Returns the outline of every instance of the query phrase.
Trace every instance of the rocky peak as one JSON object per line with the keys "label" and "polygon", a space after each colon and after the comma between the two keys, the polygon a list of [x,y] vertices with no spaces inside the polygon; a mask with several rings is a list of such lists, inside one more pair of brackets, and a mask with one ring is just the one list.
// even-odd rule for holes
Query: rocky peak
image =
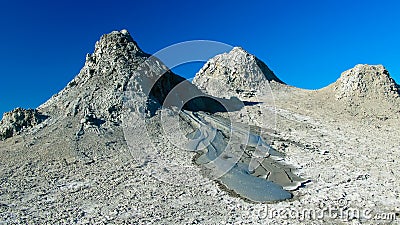
{"label": "rocky peak", "polygon": [[108,55],[122,53],[130,53],[131,55],[140,54],[144,54],[132,37],[128,31],[124,29],[120,31],[114,31],[108,34],[103,35],[100,40],[96,42],[95,46],[95,50],[93,54],[88,54],[88,58],[89,57],[101,58],[104,54]]}
{"label": "rocky peak", "polygon": [[393,101],[399,98],[400,94],[399,87],[395,82],[390,76],[388,71],[381,65],[373,65],[359,64],[353,68],[346,71],[342,73],[340,78],[333,84],[334,89],[336,98],[341,100],[354,101],[358,99],[362,99],[364,100],[368,99],[381,100]]}
{"label": "rocky peak", "polygon": [[123,93],[133,72],[138,65],[145,61],[149,56],[140,49],[127,30],[120,31],[114,31],[108,34],[103,35],[96,43],[94,53],[86,55],[85,64],[77,76],[60,92],[54,96],[48,101],[39,107],[39,109],[49,114],[58,115],[62,112],[66,116],[75,116],[79,115],[83,118],[89,114],[94,114],[99,118],[115,121],[119,120],[118,118],[117,111],[122,108],[122,101]]}
{"label": "rocky peak", "polygon": [[209,94],[220,97],[229,97],[233,95],[240,97],[251,97],[265,85],[271,82],[283,83],[268,67],[268,66],[256,57],[240,47],[235,47],[229,52],[218,55],[208,61],[195,76],[193,83]]}
{"label": "rocky peak", "polygon": [[[141,63],[145,61],[149,56],[140,49],[127,30],[122,30],[103,35],[96,43],[94,53],[86,55],[86,59],[83,67],[75,78],[68,83],[66,87],[43,104],[38,109],[33,111],[27,110],[18,110],[11,112],[4,117],[2,123],[3,130],[1,135],[6,138],[13,134],[20,132],[23,127],[28,127],[38,122],[35,116],[37,111],[45,115],[51,117],[53,122],[69,124],[75,124],[83,129],[76,133],[83,133],[86,127],[95,128],[100,131],[102,127],[111,127],[122,122],[120,117],[123,106],[123,98],[124,92],[133,73]],[[25,119],[11,119],[21,114]]]}
{"label": "rocky peak", "polygon": [[229,55],[235,55],[239,57],[243,57],[256,58],[254,57],[256,56],[252,55],[245,50],[241,47],[239,46],[237,46],[233,48],[228,54]]}

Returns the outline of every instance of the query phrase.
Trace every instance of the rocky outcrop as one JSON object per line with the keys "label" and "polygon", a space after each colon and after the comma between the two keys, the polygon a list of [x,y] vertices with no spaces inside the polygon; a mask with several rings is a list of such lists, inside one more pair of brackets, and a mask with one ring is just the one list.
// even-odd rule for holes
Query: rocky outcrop
{"label": "rocky outcrop", "polygon": [[79,74],[60,92],[54,96],[48,101],[39,107],[42,110],[54,115],[65,117],[80,117],[79,120],[84,118],[89,115],[93,115],[113,123],[120,123],[120,116],[119,112],[122,108],[122,101],[123,93],[132,74],[132,71],[149,56],[140,49],[126,30],[121,31],[116,31],[103,35],[100,40],[95,45],[95,50],[93,54],[87,54],[85,63]]}
{"label": "rocky outcrop", "polygon": [[395,82],[390,76],[388,71],[381,65],[366,65],[359,64],[353,68],[346,71],[342,73],[340,78],[333,84],[333,88],[335,92],[335,96],[338,100],[349,101],[353,101],[363,99],[373,99],[389,101],[394,101],[398,99],[400,95],[399,86]]}
{"label": "rocky outcrop", "polygon": [[269,69],[267,65],[254,56],[239,47],[235,47],[228,53],[218,55],[208,61],[196,75],[193,81],[195,85],[207,93],[219,97],[225,97],[236,96],[240,98],[243,97],[253,97],[257,92],[265,90],[265,86],[269,84],[269,82],[283,83],[280,79],[276,77],[274,73]]}
{"label": "rocky outcrop", "polygon": [[340,114],[345,112],[353,117],[357,117],[361,119],[367,119],[380,120],[390,118],[398,118],[400,107],[400,90],[398,84],[393,80],[383,65],[374,65],[360,64],[355,66],[355,67],[343,72],[340,77],[335,82],[328,86],[314,92],[314,99],[320,99],[322,103],[316,103],[330,108]]}
{"label": "rocky outcrop", "polygon": [[46,119],[46,116],[42,115],[36,110],[32,109],[27,109],[17,108],[12,111],[5,113],[2,120],[0,122],[0,141],[11,137],[19,133],[24,130],[28,129],[42,122]]}

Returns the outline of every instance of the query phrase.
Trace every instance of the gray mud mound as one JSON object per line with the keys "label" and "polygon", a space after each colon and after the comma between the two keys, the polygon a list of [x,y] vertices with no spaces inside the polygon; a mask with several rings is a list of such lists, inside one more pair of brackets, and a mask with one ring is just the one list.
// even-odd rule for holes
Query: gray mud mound
{"label": "gray mud mound", "polygon": [[399,115],[400,101],[400,91],[399,86],[390,76],[388,71],[381,65],[365,65],[359,64],[353,68],[343,72],[338,80],[329,86],[318,91],[322,96],[325,95],[331,99],[328,104],[335,104],[354,115],[364,117],[383,117],[381,118],[396,117]]}
{"label": "gray mud mound", "polygon": [[216,56],[208,61],[195,76],[193,83],[202,90],[211,95],[219,97],[225,97],[229,98],[230,96],[247,97],[251,97],[260,91],[262,92],[270,82],[283,83],[280,79],[276,77],[274,73],[269,69],[267,65],[254,56],[239,47],[235,47],[228,53],[224,53]]}
{"label": "gray mud mound", "polygon": [[342,73],[340,78],[337,80],[333,86],[335,93],[335,98],[345,101],[356,101],[372,99],[395,102],[400,97],[400,93],[399,86],[395,82],[390,76],[388,71],[381,65],[362,65],[360,64]]}

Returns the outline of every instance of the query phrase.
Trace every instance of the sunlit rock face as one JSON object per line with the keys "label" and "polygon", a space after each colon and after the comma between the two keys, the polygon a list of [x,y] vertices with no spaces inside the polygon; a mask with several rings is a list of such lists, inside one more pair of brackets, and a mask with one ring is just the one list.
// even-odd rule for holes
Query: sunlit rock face
{"label": "sunlit rock face", "polygon": [[0,122],[0,140],[6,139],[18,134],[23,131],[33,127],[39,124],[45,120],[46,116],[41,115],[37,110],[31,109],[27,109],[17,108],[12,111],[4,114],[2,119]]}
{"label": "sunlit rock face", "polygon": [[400,90],[399,86],[390,75],[384,66],[380,65],[375,65],[359,64],[352,68],[343,72],[339,78],[332,84],[320,90],[319,92],[333,98],[331,99],[339,106],[345,107],[345,110],[350,112],[355,115],[363,117],[370,117],[397,118],[400,106]]}
{"label": "sunlit rock face", "polygon": [[336,95],[335,95],[337,99],[342,99],[346,101],[357,100],[364,98],[373,98],[382,100],[393,101],[398,99],[400,95],[399,86],[395,82],[390,76],[388,71],[381,65],[365,65],[359,64],[353,68],[346,71],[342,73],[340,78],[336,81],[335,86]]}
{"label": "sunlit rock face", "polygon": [[267,88],[270,82],[283,83],[268,67],[266,64],[240,47],[235,47],[228,53],[224,53],[216,56],[205,63],[205,64],[197,74],[193,80],[193,83],[202,90],[211,95],[219,97],[225,97],[236,96],[240,98],[245,97],[251,97],[257,94],[264,94],[269,92]]}

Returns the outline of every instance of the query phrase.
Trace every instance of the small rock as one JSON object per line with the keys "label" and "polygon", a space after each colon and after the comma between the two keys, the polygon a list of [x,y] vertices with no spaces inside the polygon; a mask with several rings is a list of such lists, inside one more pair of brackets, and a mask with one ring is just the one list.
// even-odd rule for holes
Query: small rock
{"label": "small rock", "polygon": [[28,129],[34,126],[39,124],[49,117],[40,114],[36,109],[27,109],[17,108],[12,111],[5,113],[2,120],[0,122],[0,140],[6,139],[18,134],[24,130]]}

